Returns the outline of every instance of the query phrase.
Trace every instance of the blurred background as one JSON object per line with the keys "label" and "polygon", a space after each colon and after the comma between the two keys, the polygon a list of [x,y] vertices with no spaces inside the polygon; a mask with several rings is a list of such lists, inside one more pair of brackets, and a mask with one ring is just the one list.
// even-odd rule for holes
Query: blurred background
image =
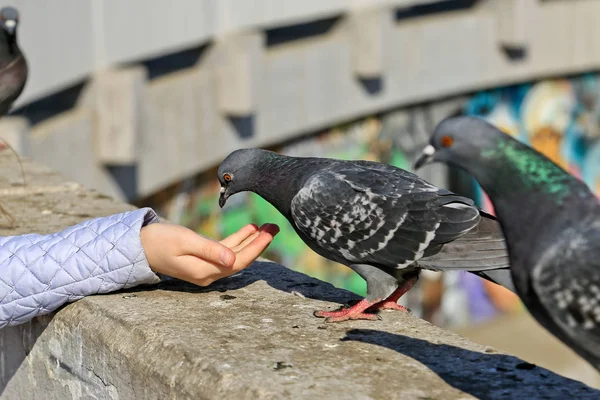
{"label": "blurred background", "polygon": [[[600,193],[600,0],[75,0],[13,0],[21,15],[19,42],[29,62],[30,78],[11,115],[0,120],[0,135],[21,154],[57,169],[67,176],[105,194],[142,206],[152,206],[166,218],[218,239],[249,223],[276,222],[283,228],[265,256],[288,267],[363,295],[366,285],[358,275],[311,252],[274,208],[252,193],[233,196],[224,210],[219,210],[216,166],[229,152],[242,147],[261,147],[292,155],[376,160],[408,169],[440,119],[459,113],[483,117],[513,136],[538,149]],[[402,300],[419,316],[483,344],[491,345],[570,377],[600,388],[599,374],[534,323],[513,293],[464,272],[423,274],[418,285]],[[474,198],[486,210],[494,212],[486,196],[471,178],[439,164],[418,173],[430,182]]]}

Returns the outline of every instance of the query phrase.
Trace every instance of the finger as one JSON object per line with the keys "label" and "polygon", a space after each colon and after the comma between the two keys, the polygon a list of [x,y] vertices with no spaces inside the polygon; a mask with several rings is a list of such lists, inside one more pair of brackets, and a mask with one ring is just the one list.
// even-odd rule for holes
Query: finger
{"label": "finger", "polygon": [[232,234],[220,241],[220,243],[230,248],[236,247],[242,243],[246,239],[251,235],[258,231],[258,227],[254,224],[250,224],[245,226],[236,232]]}
{"label": "finger", "polygon": [[202,237],[195,234],[188,236],[187,240],[185,240],[184,248],[185,254],[192,255],[214,264],[218,264],[227,267],[233,267],[236,257],[235,253],[228,247],[214,240]]}
{"label": "finger", "polygon": [[275,224],[266,223],[261,226],[257,232],[247,238],[241,243],[233,249],[236,253],[240,251],[255,239],[258,237],[261,232],[265,232],[269,233],[274,237],[279,231],[279,227]]}
{"label": "finger", "polygon": [[280,227],[276,224],[271,223],[267,223],[263,225],[262,225],[260,230],[266,232],[270,234],[274,237],[280,232]]}
{"label": "finger", "polygon": [[232,248],[233,251],[237,253],[238,252],[250,243],[260,235],[261,231],[257,231],[246,238],[238,245]]}
{"label": "finger", "polygon": [[269,245],[273,241],[274,237],[270,232],[261,232],[258,237],[236,254],[236,261],[233,268],[236,272],[245,268],[252,263],[255,259],[259,257],[262,253]]}
{"label": "finger", "polygon": [[178,257],[178,265],[180,266],[177,277],[202,286],[205,286],[218,279],[229,276],[240,271],[252,263],[268,246],[279,231],[279,226],[272,224],[266,224],[261,227],[263,231],[258,233],[258,236],[237,255],[233,267],[225,267],[217,265],[189,256]]}

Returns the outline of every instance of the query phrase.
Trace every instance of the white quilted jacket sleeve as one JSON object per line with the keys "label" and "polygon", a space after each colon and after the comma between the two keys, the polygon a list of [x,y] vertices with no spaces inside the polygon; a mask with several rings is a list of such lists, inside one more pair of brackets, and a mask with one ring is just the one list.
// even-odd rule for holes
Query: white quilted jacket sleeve
{"label": "white quilted jacket sleeve", "polygon": [[35,317],[55,310],[64,304],[92,294],[105,293],[146,283],[155,283],[160,280],[149,267],[140,239],[140,227],[159,221],[155,213],[150,207],[133,211],[85,221],[57,233],[47,235],[31,234],[0,238],[0,328],[9,325],[15,325],[26,322]]}

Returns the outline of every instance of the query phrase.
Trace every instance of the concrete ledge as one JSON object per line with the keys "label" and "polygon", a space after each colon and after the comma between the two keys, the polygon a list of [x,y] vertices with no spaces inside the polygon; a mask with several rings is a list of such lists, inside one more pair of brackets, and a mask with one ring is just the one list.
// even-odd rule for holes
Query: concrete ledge
{"label": "concrete ledge", "polygon": [[[522,360],[473,343],[409,315],[385,313],[382,321],[326,325],[311,315],[313,310],[351,300],[350,294],[272,263],[261,262],[235,277],[206,289],[177,282],[167,282],[151,290],[91,297],[67,307],[52,318],[41,318],[33,323],[1,332],[4,343],[23,343],[19,353],[28,354],[10,380],[1,398],[14,399],[26,391],[33,398],[42,398],[50,393],[56,398],[118,398],[122,399],[207,398],[338,398],[374,399],[393,398],[558,398],[597,398],[599,392],[538,367],[531,370],[519,369]],[[12,353],[12,365],[20,359]]]}
{"label": "concrete ledge", "polygon": [[[471,342],[410,315],[392,312],[383,313],[381,321],[326,324],[311,315],[315,309],[332,307],[357,298],[352,294],[267,261],[261,261],[239,274],[203,289],[170,279],[157,286],[100,296],[93,296],[69,305],[54,315],[41,317],[25,325],[0,330],[0,399],[67,399],[71,398],[128,399],[318,398],[382,399],[387,398],[425,399],[506,398],[598,398],[600,392],[538,367],[531,368],[517,358]],[[87,218],[118,212],[131,207],[69,182],[50,170],[26,161],[27,186],[22,186],[18,167],[9,151],[0,153],[0,201],[18,220],[14,228],[0,227],[0,235],[28,232],[52,232]]]}

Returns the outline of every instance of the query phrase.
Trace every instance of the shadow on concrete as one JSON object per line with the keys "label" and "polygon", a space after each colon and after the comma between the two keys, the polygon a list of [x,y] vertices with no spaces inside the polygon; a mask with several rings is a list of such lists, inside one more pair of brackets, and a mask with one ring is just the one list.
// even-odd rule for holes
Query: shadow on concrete
{"label": "shadow on concrete", "polygon": [[435,344],[425,340],[382,331],[367,329],[353,329],[348,331],[342,341],[362,342],[387,348],[414,359],[429,368],[448,384],[464,392],[481,399],[510,398],[529,398],[533,399],[550,398],[569,398],[574,391],[578,392],[577,399],[600,398],[600,391],[589,387],[580,382],[566,378],[547,370],[525,362],[513,356],[497,353],[492,348],[490,353],[481,353],[445,344]]}
{"label": "shadow on concrete", "polygon": [[52,314],[36,318],[30,322],[20,325],[2,328],[0,330],[0,398],[4,398],[3,394],[10,384],[11,380],[15,375],[33,348],[38,339],[47,327],[54,315]]}
{"label": "shadow on concrete", "polygon": [[63,90],[57,91],[52,94],[27,104],[11,110],[10,115],[23,117],[27,119],[31,125],[38,124],[61,113],[71,110],[76,104],[85,86],[88,82],[86,79]]}
{"label": "shadow on concrete", "polygon": [[371,95],[375,95],[383,91],[384,87],[384,82],[382,77],[375,77],[371,78],[359,78],[358,81],[365,92]]}
{"label": "shadow on concrete", "polygon": [[151,290],[165,290],[195,293],[224,292],[244,288],[258,281],[264,281],[273,288],[288,293],[295,292],[309,299],[346,304],[359,300],[359,296],[351,292],[337,288],[330,284],[310,277],[302,273],[294,271],[273,262],[257,261],[252,266],[237,274],[217,281],[206,287],[202,287],[176,279],[167,277],[158,285],[131,288],[123,292],[131,292]]}
{"label": "shadow on concrete", "polygon": [[[147,68],[148,74],[148,79],[151,80],[156,79],[175,72],[196,66],[207,53],[210,43],[206,43],[199,46],[143,60],[139,61]],[[130,65],[136,65],[137,61],[127,64]]]}
{"label": "shadow on concrete", "polygon": [[137,200],[138,188],[138,165],[107,165],[105,168],[107,172],[111,175],[115,182],[119,187],[122,193],[129,203]]}
{"label": "shadow on concrete", "polygon": [[307,22],[279,27],[266,30],[266,43],[267,47],[275,46],[288,43],[294,41],[312,38],[329,33],[341,19],[340,15],[335,17],[327,18]]}
{"label": "shadow on concrete", "polygon": [[228,116],[227,118],[229,122],[234,129],[240,139],[244,140],[249,139],[253,137],[255,133],[255,119],[254,115],[249,115],[245,116]]}
{"label": "shadow on concrete", "polygon": [[440,2],[434,2],[416,5],[409,7],[403,7],[396,9],[395,16],[396,21],[397,21],[428,16],[428,15],[465,10],[475,6],[480,0],[447,0]]}
{"label": "shadow on concrete", "polygon": [[516,46],[502,45],[501,48],[507,58],[513,62],[522,61],[526,60],[528,53],[526,47],[522,46]]}

